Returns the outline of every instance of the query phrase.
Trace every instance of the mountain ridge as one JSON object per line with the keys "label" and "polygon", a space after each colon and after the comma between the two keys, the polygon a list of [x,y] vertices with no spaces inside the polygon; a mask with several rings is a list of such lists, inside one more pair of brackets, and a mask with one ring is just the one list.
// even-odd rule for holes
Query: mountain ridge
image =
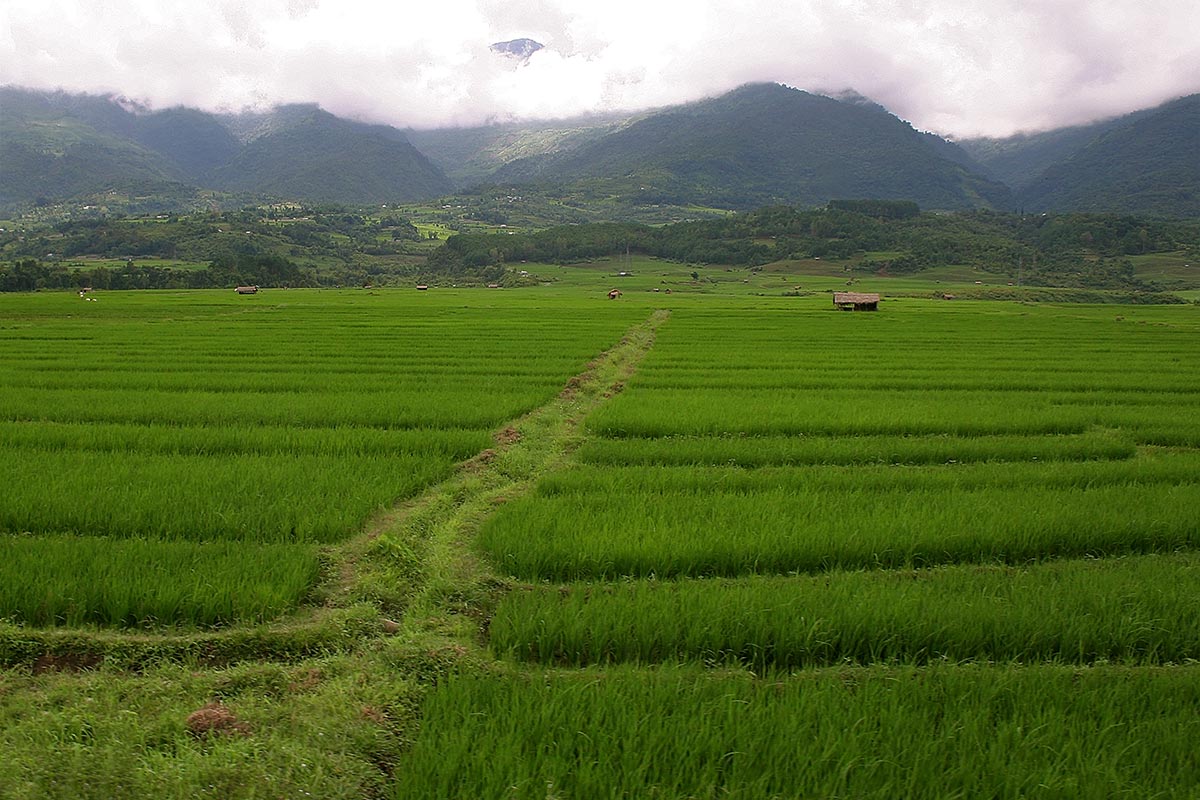
{"label": "mountain ridge", "polygon": [[944,209],[1001,206],[1008,202],[1008,189],[970,170],[965,153],[952,162],[943,152],[955,146],[938,138],[941,147],[931,147],[928,138],[878,105],[843,101],[770,83],[748,84],[720,97],[658,111],[569,152],[513,161],[495,172],[497,183],[550,181],[599,181],[607,190],[646,195],[649,201],[697,202],[736,208],[772,202],[795,202],[818,205],[840,196],[915,200],[923,206]]}
{"label": "mountain ridge", "polygon": [[153,111],[131,109],[113,97],[40,92],[0,86],[0,203],[40,202],[114,191],[143,192],[157,186],[172,194],[192,190],[214,190],[306,200],[348,203],[403,202],[443,195],[453,187],[444,174],[409,143],[403,132],[389,126],[372,125],[339,118],[313,105],[282,106],[262,114],[219,115],[182,107]]}
{"label": "mountain ridge", "polygon": [[422,201],[469,186],[527,186],[549,194],[643,207],[659,204],[743,209],[776,202],[815,205],[839,198],[910,199],[929,209],[995,208],[1057,211],[1088,210],[1200,217],[1199,94],[1089,125],[1003,139],[950,140],[916,129],[870,99],[849,92],[839,96],[816,95],[774,83],[754,83],[706,100],[631,114],[426,131],[406,131],[337,117],[314,104],[286,105],[258,113],[212,114],[183,106],[153,111],[112,97],[0,87],[0,205],[10,206],[123,192],[140,195],[145,208],[175,198],[233,191],[236,196],[355,204]]}

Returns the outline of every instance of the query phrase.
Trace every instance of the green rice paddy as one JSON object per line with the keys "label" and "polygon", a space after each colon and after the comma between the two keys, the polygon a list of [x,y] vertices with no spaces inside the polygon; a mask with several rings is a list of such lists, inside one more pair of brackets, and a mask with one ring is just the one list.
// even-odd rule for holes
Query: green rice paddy
{"label": "green rice paddy", "polygon": [[368,518],[449,475],[455,465],[489,446],[493,429],[550,399],[588,360],[617,340],[634,316],[626,309],[605,307],[585,318],[568,308],[545,310],[470,306],[450,297],[281,291],[242,298],[227,292],[101,293],[94,304],[72,295],[5,296],[0,336],[0,532],[8,558],[0,559],[0,618],[39,624],[209,624],[270,618],[295,608],[319,576],[318,546],[334,546],[360,531]]}
{"label": "green rice paddy", "polygon": [[[420,790],[445,798],[504,784],[514,797],[590,795],[684,797],[946,797],[1167,796],[1198,783],[1173,747],[1200,734],[1193,721],[1172,726],[1166,751],[1145,750],[1137,732],[1170,717],[1177,696],[1117,697],[1139,681],[1177,681],[1183,696],[1200,688],[1191,665],[1200,655],[1194,609],[1200,529],[1200,320],[1193,310],[1141,310],[1130,320],[1098,308],[955,307],[912,302],[869,316],[775,306],[677,309],[635,377],[586,421],[590,433],[570,468],[544,478],[532,494],[506,505],[482,525],[477,544],[498,569],[519,581],[491,618],[488,634],[495,657],[527,666],[525,679],[472,678],[450,684],[429,701],[435,732],[416,748],[413,770],[429,770]],[[467,750],[494,758],[485,778],[464,761]]]}
{"label": "green rice paddy", "polygon": [[[426,603],[393,640],[377,633],[349,658],[376,671],[328,665],[356,698],[369,686],[421,721],[406,727],[373,705],[352,706],[345,728],[404,740],[403,754],[370,757],[373,797],[1195,797],[1200,775],[1200,315],[1194,306],[1133,308],[889,300],[877,315],[830,311],[827,297],[631,293],[614,303],[572,285],[501,291],[103,293],[91,304],[73,295],[0,297],[0,620],[6,631],[211,631],[297,618],[319,603],[332,563],[388,509],[425,499],[450,509],[479,507],[470,472],[489,463],[509,426],[521,427],[522,414],[556,406],[580,384],[571,380],[657,308],[671,309],[641,361],[524,484],[517,477],[485,510],[451,517],[463,526],[395,557],[426,559],[443,619]],[[248,758],[263,738],[196,743],[175,729],[161,735],[189,759]],[[43,742],[18,710],[12,731]],[[312,785],[337,786],[336,770],[314,774]],[[288,779],[303,786],[314,749]],[[271,702],[292,703],[290,675]],[[0,767],[0,793],[19,784]],[[260,782],[244,796],[273,796]],[[462,586],[445,577],[479,572]]]}
{"label": "green rice paddy", "polygon": [[434,694],[424,713],[428,732],[417,744],[393,793],[395,798],[518,797],[794,798],[799,797],[910,798],[1186,797],[1200,781],[1194,753],[1200,734],[1194,708],[1200,697],[1195,666],[1171,670],[1037,666],[1020,669],[939,666],[922,668],[842,668],[766,678],[686,667],[543,673],[507,678],[470,676],[454,679]]}

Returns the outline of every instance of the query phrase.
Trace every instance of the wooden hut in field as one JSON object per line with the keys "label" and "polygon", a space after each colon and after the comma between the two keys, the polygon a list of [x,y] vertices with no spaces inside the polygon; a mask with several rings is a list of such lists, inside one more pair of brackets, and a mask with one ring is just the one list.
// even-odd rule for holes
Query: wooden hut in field
{"label": "wooden hut in field", "polygon": [[608,294],[608,299],[613,300],[618,299],[622,294],[621,290],[616,289],[612,289]]}
{"label": "wooden hut in field", "polygon": [[833,302],[835,307],[844,311],[877,311],[880,295],[876,293],[846,292],[835,292]]}
{"label": "wooden hut in field", "polygon": [[235,292],[241,295],[257,294],[259,287],[256,285],[252,286],[237,286]]}

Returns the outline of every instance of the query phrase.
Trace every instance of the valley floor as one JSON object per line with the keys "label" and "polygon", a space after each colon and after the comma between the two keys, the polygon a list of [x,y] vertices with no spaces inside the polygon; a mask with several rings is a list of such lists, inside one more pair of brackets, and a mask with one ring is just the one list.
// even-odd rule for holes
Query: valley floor
{"label": "valley floor", "polygon": [[887,298],[877,314],[833,312],[827,295],[758,296],[730,278],[728,292],[629,290],[615,303],[564,275],[550,288],[413,292],[109,293],[84,306],[71,294],[0,297],[0,481],[0,639],[0,797],[118,797],[1199,797],[1200,627],[1192,606],[1200,584],[1200,371],[1200,317],[1195,306],[1127,307]]}

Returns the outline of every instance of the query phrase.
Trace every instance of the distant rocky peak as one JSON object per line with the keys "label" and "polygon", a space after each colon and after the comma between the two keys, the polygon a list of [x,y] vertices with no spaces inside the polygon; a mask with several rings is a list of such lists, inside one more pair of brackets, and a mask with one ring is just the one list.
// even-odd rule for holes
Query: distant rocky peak
{"label": "distant rocky peak", "polygon": [[519,60],[525,60],[544,47],[540,42],[527,38],[519,38],[511,40],[490,44],[491,51]]}

